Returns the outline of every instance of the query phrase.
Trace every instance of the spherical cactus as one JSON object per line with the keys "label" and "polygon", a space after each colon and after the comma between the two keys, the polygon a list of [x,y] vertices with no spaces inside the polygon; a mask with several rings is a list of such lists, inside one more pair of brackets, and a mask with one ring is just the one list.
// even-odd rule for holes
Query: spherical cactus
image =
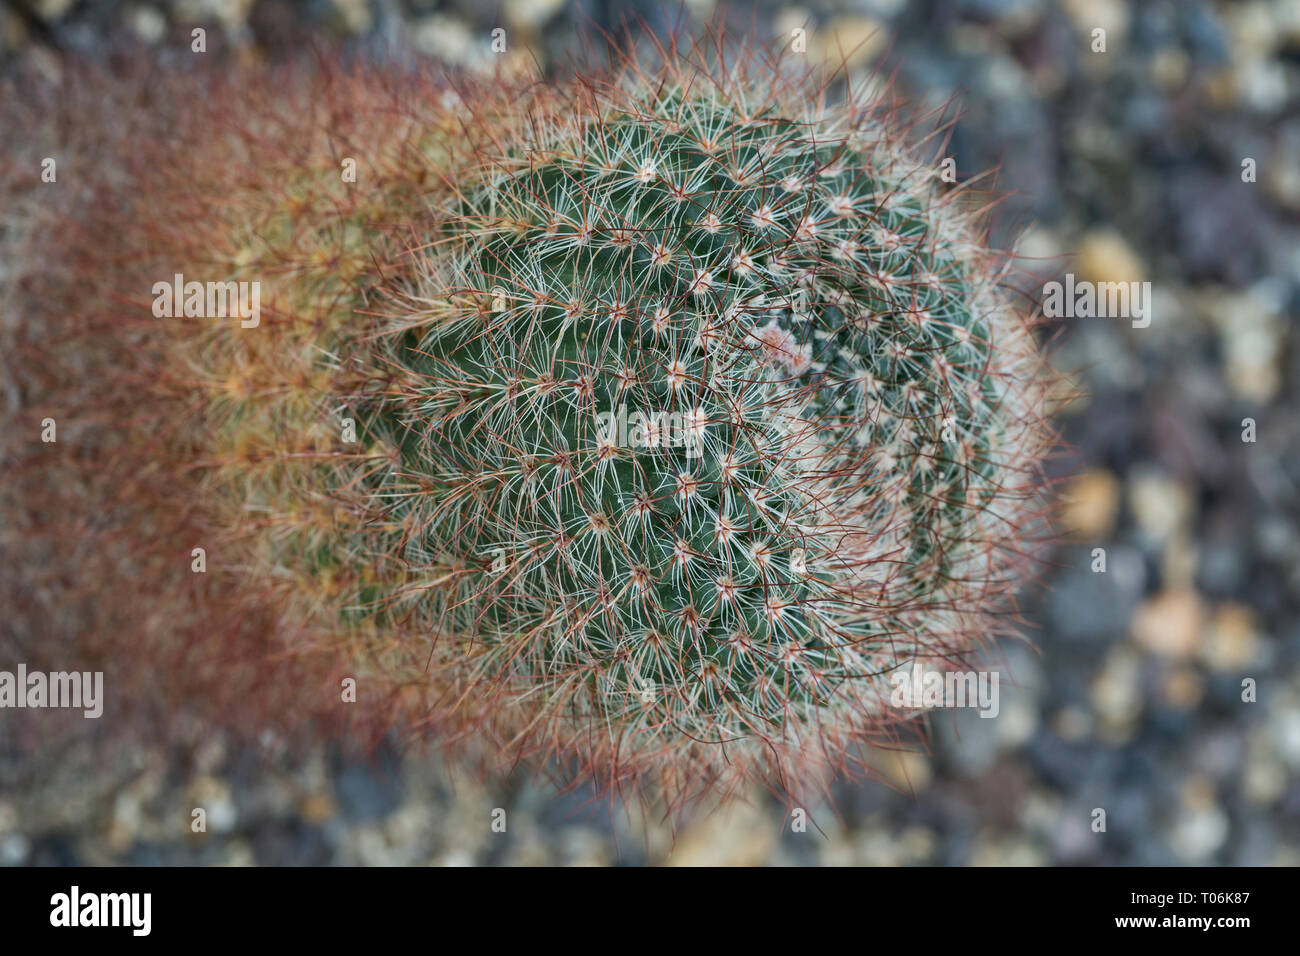
{"label": "spherical cactus", "polygon": [[951,665],[996,632],[1019,567],[1017,547],[1035,513],[1035,466],[1044,449],[1040,365],[1026,319],[998,289],[999,266],[932,167],[911,158],[879,103],[826,105],[808,80],[771,81],[766,65],[731,73],[677,60],[655,72],[586,83],[529,115],[530,140],[482,145],[431,237],[411,309],[389,343],[396,393],[368,421],[395,457],[372,486],[402,530],[385,544],[425,579],[405,607],[431,628],[438,670],[456,686],[447,706],[513,748],[551,747],[610,786],[643,779],[679,799],[756,777],[789,794],[855,762],[864,741],[889,732],[904,715],[890,706],[890,675],[918,660]]}

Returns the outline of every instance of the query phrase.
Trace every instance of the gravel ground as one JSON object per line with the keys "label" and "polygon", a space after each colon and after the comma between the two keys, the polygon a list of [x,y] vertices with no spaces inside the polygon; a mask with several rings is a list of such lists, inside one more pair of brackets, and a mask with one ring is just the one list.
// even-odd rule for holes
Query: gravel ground
{"label": "gravel ground", "polygon": [[[0,11],[0,48],[6,56],[46,62],[55,47],[92,57],[124,30],[168,53],[205,24],[213,48],[286,56],[311,37],[347,38],[366,50],[407,42],[418,54],[473,68],[487,62],[490,29],[506,24],[514,52],[551,69],[576,53],[582,24],[612,25],[632,16],[657,33],[722,15],[735,27],[774,37],[806,25],[809,57],[847,57],[857,74],[896,72],[898,87],[918,106],[960,108],[949,152],[963,177],[996,166],[998,188],[1012,192],[997,213],[995,238],[1019,242],[1029,287],[1069,270],[1084,279],[1149,279],[1155,295],[1149,328],[1114,319],[1063,319],[1055,359],[1079,388],[1059,418],[1071,450],[1059,459],[1064,537],[1043,583],[1024,596],[1029,642],[1005,648],[1004,671],[1015,675],[994,721],[960,710],[934,720],[930,752],[881,757],[882,780],[838,787],[833,806],[809,808],[817,825],[796,833],[783,809],[763,798],[687,822],[675,839],[659,821],[518,781],[491,790],[453,779],[428,753],[385,744],[369,759],[344,758],[329,747],[234,747],[198,728],[192,749],[78,742],[50,748],[38,766],[15,760],[0,726],[0,863],[450,864],[454,863],[1123,864],[1300,864],[1300,539],[1295,522],[1300,471],[1300,359],[1294,322],[1300,303],[1300,0],[1213,3],[1202,0],[887,0],[750,6],[691,0],[680,17],[650,3],[506,0],[500,5],[352,0],[191,0],[168,4],[25,0]],[[188,832],[192,806],[207,808],[208,833]],[[1090,51],[1092,30],[1106,29],[1107,53]],[[507,832],[491,831],[492,809],[506,810]],[[1257,702],[1242,702],[1244,679],[1256,681]],[[1244,159],[1255,160],[1257,182],[1242,182]],[[1106,832],[1093,832],[1094,810],[1106,810]],[[1095,548],[1105,548],[1106,572],[1093,571]],[[1255,421],[1256,441],[1241,440],[1246,418]]]}

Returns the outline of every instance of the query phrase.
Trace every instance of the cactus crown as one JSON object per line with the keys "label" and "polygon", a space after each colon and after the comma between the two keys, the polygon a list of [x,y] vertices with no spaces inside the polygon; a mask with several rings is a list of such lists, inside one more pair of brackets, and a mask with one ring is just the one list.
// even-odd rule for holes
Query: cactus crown
{"label": "cactus crown", "polygon": [[485,146],[455,179],[456,190],[389,351],[400,382],[368,424],[394,452],[373,490],[402,530],[385,544],[433,582],[408,601],[433,630],[458,683],[458,707],[489,699],[479,718],[506,734],[556,744],[610,781],[649,775],[679,793],[757,775],[781,787],[849,762],[864,737],[889,727],[886,675],[918,658],[956,659],[996,628],[997,603],[1008,591],[1014,543],[1033,496],[1029,475],[1044,437],[1036,414],[1034,350],[1024,321],[998,292],[995,262],[930,169],[909,156],[879,104],[826,106],[807,81],[758,80],[675,61],[650,77],[634,72],[532,112],[530,142]]}

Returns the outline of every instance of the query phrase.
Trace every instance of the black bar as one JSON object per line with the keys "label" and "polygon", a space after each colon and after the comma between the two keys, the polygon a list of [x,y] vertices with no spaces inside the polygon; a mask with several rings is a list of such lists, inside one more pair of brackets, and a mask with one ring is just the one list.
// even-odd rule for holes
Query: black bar
{"label": "black bar", "polygon": [[[438,947],[485,932],[495,946],[513,931],[535,942],[570,925],[588,939],[615,943],[619,935],[678,942],[697,933],[733,942],[737,936],[764,934],[775,920],[797,934],[853,934],[867,940],[963,945],[1020,939],[1042,941],[1044,927],[1058,932],[1060,941],[1100,938],[1180,942],[1194,936],[1230,944],[1261,931],[1276,939],[1294,927],[1293,913],[1282,914],[1293,894],[1294,873],[1281,869],[943,869],[728,872],[561,872],[321,868],[283,869],[130,869],[50,868],[0,871],[0,932],[7,943],[77,937],[78,942],[246,943],[280,940],[335,947],[351,939],[367,943],[399,933]],[[103,894],[149,894],[149,935],[135,935],[130,916],[142,928],[143,909],[121,909],[117,927],[52,926],[61,893],[69,904],[76,885],[83,913],[99,913]],[[105,911],[109,917],[123,899],[116,896]]]}

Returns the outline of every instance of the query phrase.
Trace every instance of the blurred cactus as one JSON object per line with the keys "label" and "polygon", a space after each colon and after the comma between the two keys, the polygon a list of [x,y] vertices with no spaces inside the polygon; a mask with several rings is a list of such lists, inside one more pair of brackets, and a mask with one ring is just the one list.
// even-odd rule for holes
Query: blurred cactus
{"label": "blurred cactus", "polygon": [[[173,70],[161,87],[147,70],[68,67],[56,82],[17,80],[0,122],[20,132],[6,152],[4,184],[14,200],[5,222],[9,268],[1,278],[5,394],[16,423],[0,439],[6,472],[0,503],[6,560],[0,590],[11,613],[0,626],[6,659],[104,667],[111,713],[154,711],[158,728],[170,728],[179,709],[209,720],[297,726],[310,719],[340,717],[338,676],[352,672],[333,631],[308,611],[322,605],[313,588],[333,589],[308,567],[319,526],[346,523],[340,488],[357,447],[342,444],[337,419],[373,323],[365,309],[378,279],[405,253],[405,228],[435,178],[440,146],[459,120],[446,87],[420,75],[308,67]],[[244,330],[237,319],[153,315],[150,289],[178,274],[201,282],[259,281],[264,289],[261,324]],[[58,421],[58,443],[40,442],[40,420]],[[40,182],[43,156],[57,158],[57,182]],[[348,158],[359,161],[355,183],[344,177]],[[203,548],[205,571],[194,572],[193,549]]]}

